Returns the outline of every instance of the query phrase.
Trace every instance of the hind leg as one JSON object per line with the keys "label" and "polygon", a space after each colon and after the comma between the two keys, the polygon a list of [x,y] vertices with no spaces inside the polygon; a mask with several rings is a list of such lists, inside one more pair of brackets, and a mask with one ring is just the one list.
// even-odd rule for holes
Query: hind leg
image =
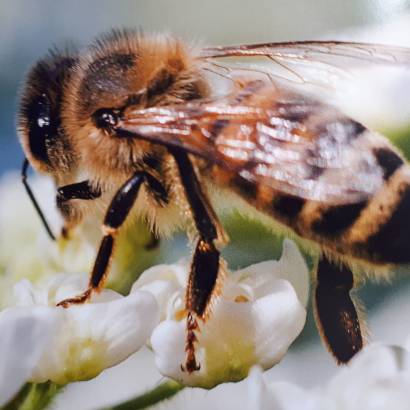
{"label": "hind leg", "polygon": [[317,280],[315,292],[315,316],[317,325],[323,341],[329,350],[334,356],[338,363],[347,363],[356,353],[362,349],[364,342],[363,329],[365,325],[361,322],[354,303],[351,297],[350,292],[354,285],[354,279],[352,271],[346,265],[332,263],[325,255],[319,262],[317,272]]}

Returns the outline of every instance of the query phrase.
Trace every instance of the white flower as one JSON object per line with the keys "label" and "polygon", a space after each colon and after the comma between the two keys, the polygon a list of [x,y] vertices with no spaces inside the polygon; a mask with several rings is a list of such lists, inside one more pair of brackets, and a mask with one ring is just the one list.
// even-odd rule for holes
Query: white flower
{"label": "white flower", "polygon": [[248,396],[249,408],[257,410],[266,410],[270,409],[281,410],[383,410],[387,409],[404,410],[410,409],[410,353],[402,348],[377,345],[371,345],[355,356],[347,366],[340,369],[338,373],[324,386],[310,390],[303,389],[289,383],[278,382],[267,384],[263,379],[260,369],[253,370],[248,380],[249,392]]}
{"label": "white flower", "polygon": [[23,308],[19,308],[9,309],[0,313],[0,407],[7,403],[18,391],[21,387],[31,375],[41,356],[48,347],[51,339],[53,330],[56,324],[56,315],[50,314],[48,309],[40,307],[34,310]]}
{"label": "white flower", "polygon": [[[153,296],[147,292],[136,292],[124,298],[112,290],[103,290],[100,294],[93,297],[91,303],[71,307],[67,309],[54,306],[61,300],[78,294],[86,288],[88,275],[71,275],[61,274],[36,287],[26,280],[20,282],[15,286],[14,299],[15,307],[7,308],[2,314],[11,314],[16,310],[24,309],[30,313],[39,311],[53,319],[53,326],[47,349],[43,351],[28,378],[31,382],[43,382],[50,380],[59,384],[65,384],[72,381],[86,380],[97,376],[101,371],[122,361],[143,346],[158,321],[158,306]],[[15,348],[8,351],[10,367],[19,362],[24,355],[17,343]],[[18,327],[18,322],[9,325]],[[35,361],[31,356],[30,361]]]}
{"label": "white flower", "polygon": [[209,388],[223,382],[240,380],[246,377],[250,368],[257,363],[266,369],[278,363],[286,353],[290,345],[303,328],[306,316],[305,306],[308,298],[308,271],[303,258],[293,242],[286,239],[281,260],[260,263],[231,274],[226,277],[221,297],[216,299],[210,319],[204,324],[199,323],[201,330],[198,334],[197,357],[202,369],[190,374],[180,369],[185,359],[184,347],[185,343],[185,319],[183,313],[183,302],[189,267],[185,264],[156,266],[146,271],[134,285],[132,291],[141,290],[150,291],[156,298],[161,310],[161,323],[153,332],[151,342],[155,355],[156,365],[162,374],[188,385]]}

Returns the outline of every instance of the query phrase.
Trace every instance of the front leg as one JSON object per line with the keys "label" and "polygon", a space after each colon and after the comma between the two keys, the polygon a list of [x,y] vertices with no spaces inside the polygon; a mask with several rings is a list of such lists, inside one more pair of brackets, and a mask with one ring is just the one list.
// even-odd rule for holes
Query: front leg
{"label": "front leg", "polygon": [[102,193],[100,189],[97,189],[91,186],[88,180],[85,180],[80,182],[63,186],[57,189],[56,202],[57,207],[64,218],[64,225],[61,233],[63,237],[68,237],[68,231],[81,221],[81,215],[75,207],[70,201],[73,200],[93,200],[99,198]]}
{"label": "front leg", "polygon": [[338,363],[347,363],[356,353],[362,349],[364,342],[363,330],[364,324],[360,319],[350,293],[354,285],[354,279],[352,271],[346,265],[333,263],[325,255],[319,262],[317,273],[317,281],[315,295],[315,316],[321,337],[330,351],[335,357]]}
{"label": "front leg", "polygon": [[119,228],[121,227],[129,214],[137,198],[140,189],[145,179],[145,173],[139,170],[128,180],[122,185],[113,198],[107,211],[102,228],[104,235],[100,245],[99,250],[94,265],[87,290],[80,295],[73,298],[61,301],[58,306],[67,307],[72,304],[78,304],[86,302],[90,298],[93,291],[98,291],[101,287],[104,279],[108,271],[112,257],[115,243],[115,237]]}
{"label": "front leg", "polygon": [[185,301],[185,307],[187,311],[186,344],[186,363],[180,367],[190,373],[201,369],[195,358],[195,345],[197,341],[195,331],[199,331],[198,318],[205,322],[208,316],[212,298],[215,294],[217,281],[220,271],[220,253],[214,244],[215,240],[225,240],[225,235],[213,209],[201,187],[191,162],[186,153],[178,151],[171,152],[176,160],[180,176],[199,236],[196,246],[191,266]]}

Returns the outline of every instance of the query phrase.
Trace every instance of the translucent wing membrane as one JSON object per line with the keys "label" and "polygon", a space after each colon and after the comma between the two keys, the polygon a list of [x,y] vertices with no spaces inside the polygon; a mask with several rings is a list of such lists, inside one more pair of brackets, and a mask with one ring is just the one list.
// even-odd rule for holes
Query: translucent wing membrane
{"label": "translucent wing membrane", "polygon": [[260,44],[229,46],[206,47],[201,50],[201,58],[210,58],[240,56],[249,56],[262,55],[275,57],[279,57],[290,60],[308,60],[312,62],[321,61],[325,61],[332,65],[339,66],[343,66],[340,61],[346,61],[349,65],[362,63],[403,64],[410,64],[410,49],[405,47],[400,47],[387,45],[353,42],[329,41],[300,41],[298,42],[266,43]]}
{"label": "translucent wing membrane", "polygon": [[382,172],[370,148],[369,133],[358,123],[345,116],[334,108],[298,93],[280,88],[266,80],[257,79],[244,83],[224,97],[193,102],[185,105],[137,110],[129,114],[118,125],[117,133],[123,137],[144,139],[170,147],[177,147],[202,158],[249,181],[255,182],[280,192],[308,199],[337,204],[358,202],[372,195],[382,184]]}
{"label": "translucent wing membrane", "polygon": [[225,74],[229,75],[229,70],[235,70],[244,68],[262,72],[271,77],[276,81],[282,79],[298,84],[320,86],[326,88],[333,88],[338,81],[351,78],[351,69],[358,69],[376,65],[410,66],[410,50],[406,48],[382,45],[348,42],[316,41],[303,41],[301,42],[269,43],[264,44],[218,47],[209,47],[202,50],[201,57],[210,65],[209,69],[222,74],[225,69]]}

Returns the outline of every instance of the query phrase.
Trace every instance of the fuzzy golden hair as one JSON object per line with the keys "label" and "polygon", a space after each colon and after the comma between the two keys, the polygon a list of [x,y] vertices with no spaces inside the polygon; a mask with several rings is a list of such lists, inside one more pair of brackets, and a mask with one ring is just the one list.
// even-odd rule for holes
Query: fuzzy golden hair
{"label": "fuzzy golden hair", "polygon": [[102,36],[90,46],[81,58],[72,79],[65,89],[63,105],[63,119],[67,132],[71,136],[74,148],[80,158],[83,168],[89,170],[93,179],[106,183],[110,181],[114,184],[130,175],[145,155],[162,155],[164,151],[144,141],[122,139],[97,128],[93,120],[93,114],[102,109],[121,110],[122,117],[127,118],[127,113],[137,109],[181,103],[208,95],[208,88],[198,68],[194,50],[177,38],[169,35],[146,34],[136,31],[114,31]]}

